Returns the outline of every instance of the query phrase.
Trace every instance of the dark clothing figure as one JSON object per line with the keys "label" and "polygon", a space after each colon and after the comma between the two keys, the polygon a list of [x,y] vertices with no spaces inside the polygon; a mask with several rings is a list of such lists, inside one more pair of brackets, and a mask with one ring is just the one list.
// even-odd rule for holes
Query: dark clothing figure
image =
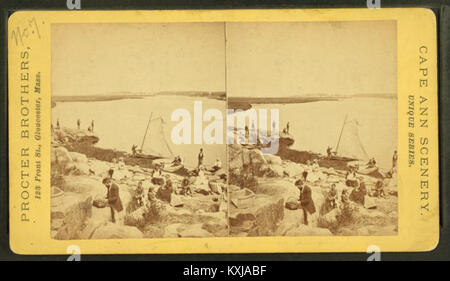
{"label": "dark clothing figure", "polygon": [[375,185],[375,190],[373,196],[380,198],[381,197],[385,197],[386,195],[384,190],[383,183],[381,180],[378,180]]}
{"label": "dark clothing figure", "polygon": [[397,162],[398,158],[397,151],[395,151],[393,156],[392,159],[392,171],[394,172],[396,170],[397,166]]}
{"label": "dark clothing figure", "polygon": [[172,166],[182,165],[180,164],[182,164],[182,160],[180,156],[176,156],[172,162],[172,164],[171,162]]}
{"label": "dark clothing figure", "polygon": [[110,168],[108,171],[109,178],[113,179],[112,178],[114,173],[114,169]]}
{"label": "dark clothing figure", "polygon": [[107,197],[108,203],[110,207],[111,211],[111,218],[113,223],[115,223],[115,212],[120,212],[123,210],[123,206],[120,197],[119,192],[119,188],[115,183],[111,183],[110,187],[108,188]]}
{"label": "dark clothing figure", "polygon": [[161,200],[170,203],[171,201],[171,197],[173,190],[173,188],[172,181],[169,179],[168,178],[164,186],[161,186],[158,190],[156,194],[156,197]]}
{"label": "dark clothing figure", "polygon": [[204,153],[203,155],[203,150],[200,150],[199,154],[198,155],[198,167],[200,167],[203,163]]}
{"label": "dark clothing figure", "polygon": [[183,195],[192,195],[192,190],[191,190],[189,178],[186,177],[182,180],[181,185],[181,190],[180,194]]}
{"label": "dark clothing figure", "polygon": [[92,120],[91,123],[91,131],[94,132],[94,120]]}
{"label": "dark clothing figure", "polygon": [[142,184],[143,183],[139,183],[137,188],[135,192],[134,198],[137,206],[140,207],[144,205],[144,190]]}
{"label": "dark clothing figure", "polygon": [[331,158],[332,156],[332,149],[333,148],[329,147],[327,149],[327,154],[328,158]]}
{"label": "dark clothing figure", "polygon": [[59,118],[56,123],[56,129],[60,129],[60,125]]}
{"label": "dark clothing figure", "polygon": [[364,205],[365,200],[365,196],[367,193],[367,191],[364,183],[362,182],[361,182],[359,187],[354,189],[353,190],[350,195],[350,200],[355,202],[356,203],[360,203],[358,204]]}
{"label": "dark clothing figure", "polygon": [[300,205],[303,210],[304,221],[307,226],[308,224],[308,213],[313,214],[314,214],[316,210],[315,207],[312,197],[312,192],[309,186],[305,185],[301,190],[300,195]]}
{"label": "dark clothing figure", "polygon": [[325,204],[324,214],[325,214],[334,209],[337,207],[337,191],[335,187],[333,186],[328,192]]}
{"label": "dark clothing figure", "polygon": [[135,156],[137,152],[137,150],[136,152],[137,147],[138,146],[134,145],[132,147],[132,155]]}
{"label": "dark clothing figure", "polygon": [[79,131],[80,129],[81,122],[79,118],[77,121],[77,126]]}
{"label": "dark clothing figure", "polygon": [[289,134],[289,130],[290,126],[289,121],[286,126],[286,130],[287,134]]}

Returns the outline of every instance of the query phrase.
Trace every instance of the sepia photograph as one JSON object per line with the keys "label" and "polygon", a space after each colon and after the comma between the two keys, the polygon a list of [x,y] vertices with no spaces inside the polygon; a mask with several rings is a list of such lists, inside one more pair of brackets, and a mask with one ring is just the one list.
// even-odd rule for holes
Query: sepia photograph
{"label": "sepia photograph", "polygon": [[[4,247],[10,253],[41,259],[47,255],[75,260],[96,259],[97,255],[109,255],[114,259],[127,255],[141,259],[143,254],[152,259],[195,256],[196,260],[210,257],[281,257],[308,259],[307,253],[315,253],[313,259],[343,253],[366,260],[390,259],[397,252],[428,252],[442,249],[442,205],[440,161],[440,76],[439,33],[442,22],[438,9],[423,8],[343,9],[290,8],[244,9],[163,9],[123,10],[120,6],[115,10],[48,11],[44,10],[8,11],[7,37],[6,126],[8,203],[5,210],[9,238]],[[176,275],[190,277],[255,276],[275,272],[264,265],[229,265],[219,262],[216,267],[200,267],[190,263],[170,270]]]}
{"label": "sepia photograph", "polygon": [[51,237],[59,240],[82,239],[261,236],[349,236],[398,235],[397,148],[397,70],[396,21],[361,22],[275,22],[104,24],[52,24],[52,90]]}
{"label": "sepia photograph", "polygon": [[223,127],[226,105],[225,82],[225,40],[224,23],[147,23],[143,24],[118,23],[114,24],[53,24],[51,46],[52,133],[51,164],[51,235],[55,240],[184,237],[222,237],[228,235],[227,214],[227,162],[226,147],[222,142],[224,131]]}
{"label": "sepia photograph", "polygon": [[231,136],[234,142],[228,142],[229,192],[229,218],[230,236],[301,236],[346,235],[351,236],[398,235],[397,152],[397,38],[395,21],[354,22],[315,22],[251,23],[235,22],[226,24],[227,94],[232,123],[227,125],[236,127]]}

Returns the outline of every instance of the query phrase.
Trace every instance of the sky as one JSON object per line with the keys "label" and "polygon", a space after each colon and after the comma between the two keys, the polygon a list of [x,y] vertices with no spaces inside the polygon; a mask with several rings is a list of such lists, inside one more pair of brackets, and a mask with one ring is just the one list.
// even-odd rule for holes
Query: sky
{"label": "sky", "polygon": [[268,97],[314,95],[318,94],[337,95],[374,93],[394,94],[397,92],[396,41],[396,21],[378,21],[376,22],[362,22],[268,23],[227,23],[226,29],[227,45],[226,49],[227,59],[227,93],[229,97],[238,96],[249,96]]}
{"label": "sky", "polygon": [[98,95],[122,92],[194,91],[225,91],[225,38],[224,23],[174,23],[166,24],[160,23],[125,24],[52,24],[52,95]]}
{"label": "sky", "polygon": [[174,23],[112,24],[52,24],[52,95],[98,95],[124,92],[195,91],[226,91],[228,96],[251,96],[268,97],[314,95],[321,94],[338,95],[374,93],[395,94],[397,86],[396,21],[362,22],[258,23]]}

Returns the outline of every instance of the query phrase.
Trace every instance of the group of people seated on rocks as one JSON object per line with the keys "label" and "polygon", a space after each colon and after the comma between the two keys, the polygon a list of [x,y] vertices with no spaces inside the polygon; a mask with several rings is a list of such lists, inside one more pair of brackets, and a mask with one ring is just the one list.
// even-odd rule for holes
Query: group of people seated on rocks
{"label": "group of people seated on rocks", "polygon": [[[346,189],[342,190],[341,197],[341,207],[351,201],[364,206],[365,204],[365,197],[367,196],[379,198],[383,198],[387,196],[384,190],[384,186],[382,181],[378,180],[372,188],[368,189],[365,183],[361,178],[357,178],[352,171],[350,171],[346,180],[346,186],[352,189]],[[328,192],[326,197],[324,209],[324,213],[327,213],[332,210],[338,207],[338,194],[335,183],[333,183],[330,188]]]}
{"label": "group of people seated on rocks", "polygon": [[384,185],[382,180],[378,180],[373,188],[367,191],[365,185],[365,182],[364,182],[362,177],[357,177],[354,168],[352,168],[347,172],[346,179],[346,186],[351,187],[358,192],[359,192],[360,189],[366,191],[365,194],[366,194],[373,197],[386,197],[386,195],[384,189]]}
{"label": "group of people seated on rocks", "polygon": [[[386,197],[382,180],[378,180],[372,188],[368,189],[362,177],[356,177],[355,169],[351,168],[348,172],[345,181],[347,188],[342,190],[340,198],[338,198],[338,191],[335,183],[332,183],[326,195],[324,205],[321,214],[325,214],[336,208],[344,209],[349,207],[350,201],[364,206],[365,204],[366,196],[381,198]],[[298,201],[298,208],[303,210],[303,221],[307,226],[308,222],[308,215],[315,214],[316,210],[312,195],[312,191],[306,182],[311,182],[308,175],[308,171],[303,171],[301,178],[295,181],[295,186],[300,190],[300,197]]]}
{"label": "group of people seated on rocks", "polygon": [[[165,178],[166,179],[162,185],[158,188],[156,192],[153,188],[148,189],[147,198],[150,202],[151,201],[155,198],[165,202],[170,203],[172,194],[174,191],[173,184],[168,175],[166,175]],[[144,206],[145,201],[145,197],[143,185],[143,181],[139,181],[136,189],[135,190],[133,198],[135,205],[138,207]]]}

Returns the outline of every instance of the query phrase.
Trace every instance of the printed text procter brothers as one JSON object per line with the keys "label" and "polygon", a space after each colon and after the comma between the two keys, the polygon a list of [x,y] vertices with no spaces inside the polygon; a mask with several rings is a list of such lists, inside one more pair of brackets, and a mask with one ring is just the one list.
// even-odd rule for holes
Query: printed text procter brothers
{"label": "printed text procter brothers", "polygon": [[408,94],[408,167],[417,167],[420,176],[419,183],[419,188],[418,199],[420,202],[420,214],[425,216],[430,210],[430,165],[429,161],[430,147],[429,129],[430,125],[429,114],[429,96],[430,92],[426,90],[430,85],[429,74],[429,54],[431,51],[425,44],[418,48],[418,80],[419,94]]}
{"label": "printed text procter brothers", "polygon": [[17,132],[14,138],[19,137],[23,144],[20,148],[20,196],[20,220],[26,222],[30,222],[30,214],[32,207],[30,203],[32,197],[39,201],[41,198],[41,155],[42,146],[41,139],[41,104],[42,100],[41,93],[41,75],[40,71],[32,71],[31,62],[32,53],[30,47],[22,47],[18,53],[20,57],[18,66],[20,70],[19,77],[15,77],[20,80],[20,93],[12,93],[20,96],[20,102],[18,105],[20,108],[20,131]]}

